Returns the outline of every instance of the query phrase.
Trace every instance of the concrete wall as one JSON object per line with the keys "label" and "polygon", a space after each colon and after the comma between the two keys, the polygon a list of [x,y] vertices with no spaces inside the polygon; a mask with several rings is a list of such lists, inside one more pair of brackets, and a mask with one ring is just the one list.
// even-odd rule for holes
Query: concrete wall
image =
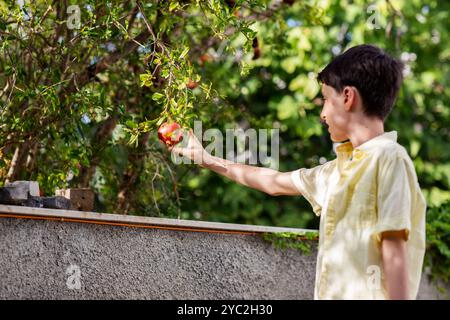
{"label": "concrete wall", "polygon": [[[181,228],[177,230],[166,230],[170,219],[130,217],[90,213],[68,212],[61,213],[57,210],[20,208],[0,205],[0,299],[312,299],[315,273],[315,252],[308,257],[295,250],[280,251],[260,237],[261,230],[277,232],[294,230],[288,229],[224,224],[204,223],[207,227],[201,229],[202,223],[173,221],[172,227]],[[421,298],[437,298],[435,290],[424,282],[425,291],[421,292]],[[125,224],[131,225],[130,218],[139,227],[104,225],[107,221],[117,223],[118,219],[127,220]],[[81,223],[81,217],[90,218],[91,223]],[[192,231],[181,230],[184,222],[184,228]]]}

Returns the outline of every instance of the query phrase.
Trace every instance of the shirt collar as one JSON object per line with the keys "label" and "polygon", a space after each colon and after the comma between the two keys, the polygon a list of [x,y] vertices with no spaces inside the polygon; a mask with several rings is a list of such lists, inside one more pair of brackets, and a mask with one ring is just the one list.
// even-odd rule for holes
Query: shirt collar
{"label": "shirt collar", "polygon": [[391,132],[386,132],[371,139],[365,142],[356,148],[353,147],[350,141],[338,144],[335,148],[337,154],[344,153],[351,153],[354,151],[365,151],[371,148],[385,143],[390,141],[397,142],[397,131],[389,131]]}
{"label": "shirt collar", "polygon": [[354,149],[364,151],[369,149],[375,146],[378,146],[387,142],[397,142],[397,132],[395,131],[389,131],[391,132],[386,132],[371,139],[365,142],[356,148]]}

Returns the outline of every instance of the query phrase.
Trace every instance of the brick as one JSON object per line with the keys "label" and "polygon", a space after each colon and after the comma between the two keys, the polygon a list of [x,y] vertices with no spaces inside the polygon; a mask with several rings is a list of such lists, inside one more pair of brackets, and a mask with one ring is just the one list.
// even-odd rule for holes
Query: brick
{"label": "brick", "polygon": [[87,188],[75,188],[71,189],[60,189],[56,190],[55,195],[64,197],[70,200],[70,210],[89,211],[93,211],[94,203],[94,193],[91,189]]}
{"label": "brick", "polygon": [[21,203],[22,206],[33,207],[39,208],[43,208],[44,207],[43,200],[41,197],[29,197],[27,200]]}
{"label": "brick", "polygon": [[52,197],[44,197],[42,198],[43,202],[43,206],[46,208],[57,209],[70,209],[70,200],[62,196],[56,196]]}
{"label": "brick", "polygon": [[37,181],[15,181],[13,182],[7,183],[6,182],[5,187],[12,187],[17,188],[21,190],[25,190],[30,193],[29,194],[30,196],[35,197],[39,197],[40,195],[39,185]]}
{"label": "brick", "polygon": [[20,186],[16,186],[14,187],[4,187],[0,188],[0,203],[9,204],[20,204],[28,199],[29,195],[28,189],[25,188]]}

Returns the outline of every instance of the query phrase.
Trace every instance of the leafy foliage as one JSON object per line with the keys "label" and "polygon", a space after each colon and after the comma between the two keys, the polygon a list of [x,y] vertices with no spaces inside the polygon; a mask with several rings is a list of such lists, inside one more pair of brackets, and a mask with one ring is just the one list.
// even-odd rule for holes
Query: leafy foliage
{"label": "leafy foliage", "polygon": [[263,233],[263,239],[271,243],[276,248],[283,250],[288,249],[288,248],[301,251],[305,255],[309,255],[312,253],[312,249],[311,240],[317,240],[318,234],[317,232],[307,232],[303,233],[287,232],[280,232],[276,233]]}
{"label": "leafy foliage", "polygon": [[427,238],[427,247],[425,261],[424,265],[431,268],[431,276],[433,280],[441,279],[444,283],[448,283],[450,276],[449,262],[450,260],[450,201],[448,201],[439,207],[435,207],[429,208],[427,215],[427,226],[426,230]]}

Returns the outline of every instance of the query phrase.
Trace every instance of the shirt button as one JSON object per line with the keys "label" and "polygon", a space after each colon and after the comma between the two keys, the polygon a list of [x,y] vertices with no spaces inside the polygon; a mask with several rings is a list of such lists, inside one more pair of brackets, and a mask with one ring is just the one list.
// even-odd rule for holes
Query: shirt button
{"label": "shirt button", "polygon": [[353,156],[353,158],[358,159],[360,159],[362,155],[361,150],[355,150]]}

